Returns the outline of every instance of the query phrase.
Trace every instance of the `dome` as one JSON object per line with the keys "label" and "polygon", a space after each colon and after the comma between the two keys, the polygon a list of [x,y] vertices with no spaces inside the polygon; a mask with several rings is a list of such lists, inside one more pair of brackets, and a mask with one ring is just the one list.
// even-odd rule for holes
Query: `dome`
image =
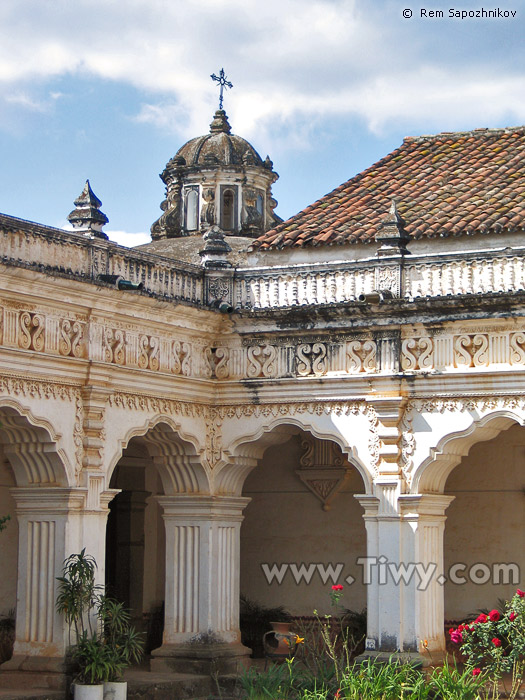
{"label": "dome", "polygon": [[277,204],[272,195],[271,186],[279,178],[268,155],[264,161],[250,143],[241,137],[233,134],[225,111],[219,108],[215,113],[210,126],[210,133],[190,140],[170,159],[160,176],[166,187],[166,199],[160,204],[163,214],[152,224],[151,231],[153,240],[204,235],[210,227],[217,226],[226,235],[255,238],[282,221],[273,211]]}
{"label": "dome", "polygon": [[210,126],[210,133],[190,140],[178,150],[171,162],[180,164],[183,157],[185,166],[211,167],[218,165],[222,166],[235,165],[252,165],[268,168],[268,164],[262,160],[260,156],[250,143],[241,137],[231,133],[231,129],[225,110],[217,110]]}

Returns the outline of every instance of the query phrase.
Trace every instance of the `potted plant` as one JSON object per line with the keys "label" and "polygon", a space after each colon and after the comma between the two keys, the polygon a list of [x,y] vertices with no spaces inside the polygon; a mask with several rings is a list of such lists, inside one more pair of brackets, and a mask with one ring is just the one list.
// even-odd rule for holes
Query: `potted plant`
{"label": "potted plant", "polygon": [[103,638],[108,660],[108,671],[104,680],[104,700],[125,700],[127,692],[127,682],[122,680],[122,672],[133,663],[138,663],[142,657],[144,644],[143,635],[130,626],[130,616],[129,611],[125,609],[122,603],[103,595],[100,602],[99,615],[103,630]]}
{"label": "potted plant", "polygon": [[59,589],[56,605],[58,611],[63,614],[69,626],[71,643],[71,632],[74,631],[75,639],[70,651],[72,665],[75,700],[100,700],[104,697],[116,700],[126,697],[127,684],[121,682],[117,695],[113,683],[120,679],[125,668],[141,659],[143,644],[142,635],[138,634],[130,625],[130,615],[122,604],[102,594],[102,587],[95,583],[96,562],[90,555],[86,555],[84,548],[80,554],[73,554],[65,560],[62,576],[58,577]]}

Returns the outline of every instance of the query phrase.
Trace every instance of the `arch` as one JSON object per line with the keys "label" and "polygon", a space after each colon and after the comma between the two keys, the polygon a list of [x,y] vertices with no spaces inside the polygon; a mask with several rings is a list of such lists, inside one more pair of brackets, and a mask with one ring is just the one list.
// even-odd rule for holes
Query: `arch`
{"label": "arch", "polygon": [[474,419],[469,427],[464,430],[450,433],[441,438],[436,446],[432,448],[430,456],[421,463],[415,471],[412,482],[411,493],[443,493],[448,476],[475,443],[490,440],[515,423],[523,426],[525,422],[524,418],[510,410],[498,410],[482,417],[478,420]]}
{"label": "arch", "polygon": [[5,398],[0,401],[0,438],[4,446],[4,452],[12,466],[17,486],[50,486],[65,487],[74,485],[74,479],[70,478],[67,467],[68,460],[63,450],[57,448],[57,443],[61,436],[53,430],[51,423],[45,419],[35,417],[29,409],[24,408],[14,400]]}
{"label": "arch", "polygon": [[120,450],[112,459],[108,473],[108,483],[116,466],[129,442],[135,438],[141,438],[159,471],[165,494],[169,495],[179,493],[209,493],[210,489],[208,473],[201,462],[200,454],[196,447],[198,440],[182,431],[179,424],[175,423],[169,416],[157,416],[147,421],[142,427],[132,428],[124,439],[120,441]]}
{"label": "arch", "polygon": [[338,445],[353,467],[357,470],[361,477],[367,494],[371,494],[373,477],[355,452],[354,448],[348,445],[341,434],[321,430],[312,423],[307,423],[290,416],[278,417],[264,425],[259,426],[253,433],[236,438],[224,452],[229,458],[229,462],[216,466],[214,476],[214,487],[220,491],[227,487],[229,493],[239,495],[242,491],[244,481],[268,447],[284,441],[290,436],[289,427],[297,428],[321,440],[330,440]]}

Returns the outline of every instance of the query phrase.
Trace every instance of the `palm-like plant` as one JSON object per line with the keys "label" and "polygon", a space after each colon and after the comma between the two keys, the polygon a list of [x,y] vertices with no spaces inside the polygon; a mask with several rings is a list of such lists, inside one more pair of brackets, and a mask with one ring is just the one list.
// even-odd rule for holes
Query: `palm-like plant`
{"label": "palm-like plant", "polygon": [[103,587],[95,583],[96,560],[83,550],[78,554],[72,554],[65,560],[62,575],[58,577],[59,587],[56,603],[57,610],[62,613],[69,626],[70,636],[72,628],[75,633],[75,643],[71,652],[71,657],[76,666],[76,681],[83,684],[96,684],[120,678],[124,669],[132,663],[140,661],[142,656],[143,642],[142,636],[130,624],[130,615],[121,603],[102,594]]}

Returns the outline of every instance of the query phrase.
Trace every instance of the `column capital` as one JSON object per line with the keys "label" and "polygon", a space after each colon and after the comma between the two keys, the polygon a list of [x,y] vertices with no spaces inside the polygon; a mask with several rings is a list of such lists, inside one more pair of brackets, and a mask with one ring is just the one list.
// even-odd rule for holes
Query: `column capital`
{"label": "column capital", "polygon": [[157,500],[162,507],[164,519],[186,521],[190,520],[197,521],[209,521],[233,520],[242,521],[243,517],[242,512],[251,499],[246,497],[175,494],[167,496],[157,496]]}
{"label": "column capital", "polygon": [[43,516],[50,514],[67,514],[72,511],[82,511],[85,505],[86,499],[86,489],[49,487],[42,488],[28,487],[12,487],[9,490],[16,504],[16,508],[17,514],[32,513],[38,513]]}
{"label": "column capital", "polygon": [[354,494],[354,496],[364,510],[365,511],[363,516],[365,520],[373,518],[377,518],[379,507],[380,502],[379,498],[373,495],[369,494]]}
{"label": "column capital", "polygon": [[399,504],[400,512],[405,520],[410,519],[418,520],[424,517],[428,519],[445,518],[445,510],[456,497],[443,494],[433,493],[431,494],[401,494],[399,497]]}

